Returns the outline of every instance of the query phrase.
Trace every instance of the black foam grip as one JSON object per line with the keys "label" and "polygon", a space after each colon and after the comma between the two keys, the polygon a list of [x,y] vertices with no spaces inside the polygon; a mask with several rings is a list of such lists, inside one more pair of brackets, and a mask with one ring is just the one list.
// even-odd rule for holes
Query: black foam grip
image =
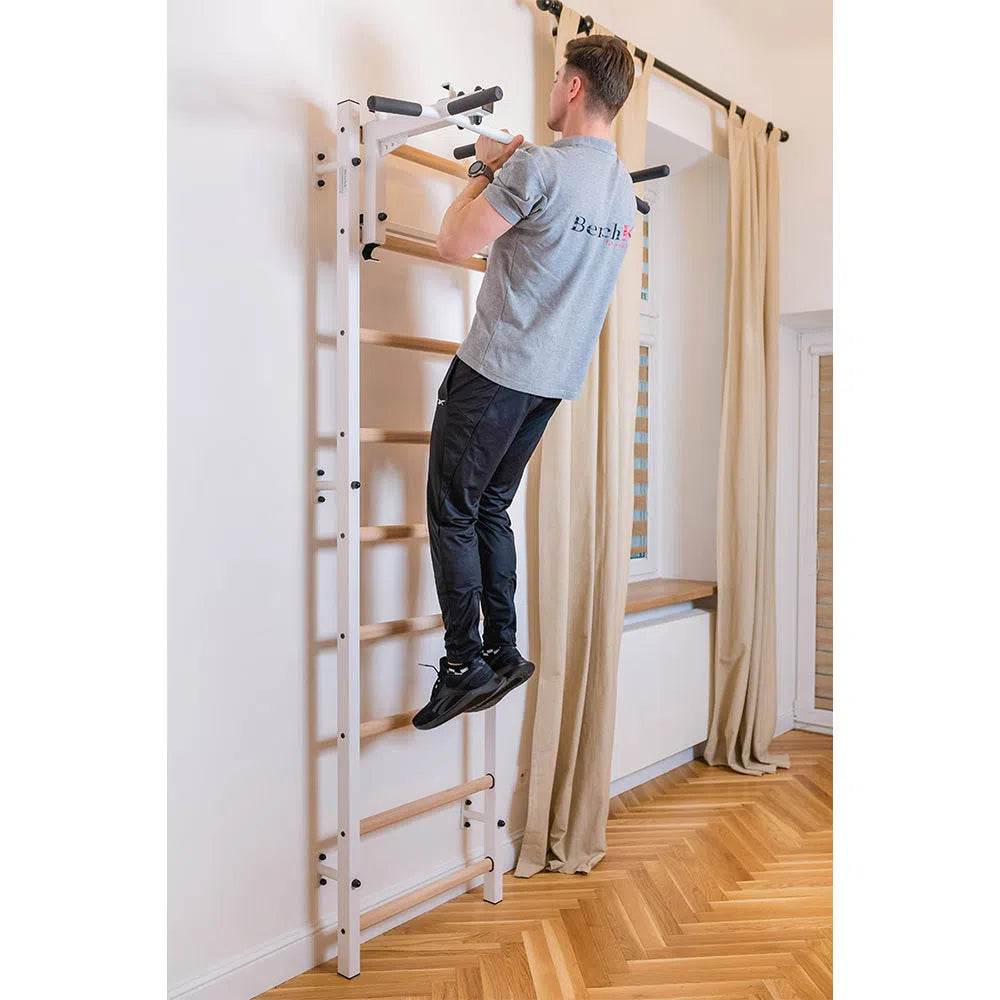
{"label": "black foam grip", "polygon": [[475,154],[475,143],[456,147],[453,152],[456,159],[464,159]]}
{"label": "black foam grip", "polygon": [[448,114],[454,115],[487,105],[502,99],[503,95],[502,89],[497,85],[486,89],[473,91],[450,101],[447,105]]}
{"label": "black foam grip", "polygon": [[669,166],[665,164],[654,166],[631,172],[629,172],[634,184],[635,183],[667,176],[670,172]]}
{"label": "black foam grip", "polygon": [[367,107],[369,111],[397,114],[419,117],[422,113],[422,106],[417,103],[382,96],[372,95],[367,98]]}
{"label": "black foam grip", "polygon": [[637,196],[636,197],[636,204],[639,212],[645,215],[649,213],[650,209],[650,204]]}

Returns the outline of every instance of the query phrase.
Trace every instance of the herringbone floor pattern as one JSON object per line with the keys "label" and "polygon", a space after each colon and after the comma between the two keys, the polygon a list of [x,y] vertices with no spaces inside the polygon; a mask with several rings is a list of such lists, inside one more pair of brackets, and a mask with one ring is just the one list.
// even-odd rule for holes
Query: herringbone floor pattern
{"label": "herringbone floor pattern", "polygon": [[481,889],[465,894],[362,945],[361,973],[350,982],[337,974],[334,960],[261,995],[268,1000],[331,1000],[349,998],[412,1000],[707,1000],[723,998],[819,1000],[832,997],[832,737],[793,730],[775,741],[773,749],[791,753],[792,768],[756,778],[695,761],[612,799],[607,832],[608,854],[587,876],[540,873],[529,879],[504,876],[504,901],[496,907],[482,902]]}

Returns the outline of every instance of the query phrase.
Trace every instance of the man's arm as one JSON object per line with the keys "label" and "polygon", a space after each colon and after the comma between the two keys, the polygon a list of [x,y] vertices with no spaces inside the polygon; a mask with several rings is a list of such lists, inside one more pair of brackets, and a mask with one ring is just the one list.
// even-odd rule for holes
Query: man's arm
{"label": "man's arm", "polygon": [[511,228],[512,223],[499,214],[485,198],[479,197],[489,182],[484,176],[470,178],[469,183],[448,209],[441,223],[437,241],[437,249],[443,258],[452,261],[462,260],[471,256]]}
{"label": "man's arm", "polygon": [[[439,229],[437,249],[443,258],[453,261],[462,260],[471,256],[507,231],[514,223],[503,217],[485,198],[479,197],[490,182],[484,177],[474,177],[446,212]],[[475,145],[477,159],[489,165],[495,174],[523,143],[524,137],[520,133],[507,144],[480,135]]]}

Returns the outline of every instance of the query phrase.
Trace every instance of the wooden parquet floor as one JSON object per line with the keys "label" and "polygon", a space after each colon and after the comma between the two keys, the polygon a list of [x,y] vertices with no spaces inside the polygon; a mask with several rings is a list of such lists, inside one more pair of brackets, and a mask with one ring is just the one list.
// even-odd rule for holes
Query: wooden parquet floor
{"label": "wooden parquet floor", "polygon": [[775,740],[772,749],[790,753],[792,767],[757,778],[695,761],[612,799],[607,831],[608,854],[586,876],[542,872],[528,879],[504,875],[502,904],[484,904],[480,889],[460,896],[362,945],[360,974],[351,981],[337,975],[335,959],[260,995],[267,1000],[336,1000],[342,998],[413,1000],[730,1000],[820,1000],[832,997],[832,737],[794,730]]}

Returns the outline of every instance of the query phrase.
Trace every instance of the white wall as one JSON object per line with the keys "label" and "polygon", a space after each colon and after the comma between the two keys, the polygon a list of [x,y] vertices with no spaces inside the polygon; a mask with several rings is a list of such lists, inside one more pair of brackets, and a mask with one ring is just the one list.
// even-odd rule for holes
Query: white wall
{"label": "white wall", "polygon": [[[377,93],[431,101],[446,79],[462,89],[499,82],[506,93],[497,122],[534,138],[536,73],[552,23],[516,0],[443,6],[426,0],[364,5],[311,0],[200,3],[178,0],[170,5],[169,292],[169,538],[170,542],[169,979],[173,994],[247,997],[319,961],[310,935],[333,914],[331,891],[315,913],[310,883],[311,835],[330,833],[337,776],[332,754],[321,765],[318,797],[309,789],[307,722],[315,709],[321,736],[330,735],[335,702],[333,657],[322,658],[318,692],[309,689],[305,651],[306,529],[309,456],[305,454],[306,331],[312,322],[308,240],[325,210],[308,171],[338,101]],[[783,219],[795,226],[782,254],[797,267],[782,288],[786,309],[829,305],[828,201],[822,191],[794,201],[830,158],[801,110],[802,80],[791,81],[772,44],[725,23],[726,4],[625,5],[606,2],[588,9],[629,38],[793,132],[783,148]],[[433,733],[390,733],[363,750],[366,814],[481,773],[479,718],[468,716]],[[451,269],[393,261],[387,253],[364,292],[365,325],[458,340],[468,328],[478,278]],[[454,867],[479,853],[478,839],[461,833],[453,810],[443,810],[366,839],[365,907],[413,882],[413,873]],[[383,348],[365,348],[363,424],[426,427],[446,360],[407,358]],[[363,622],[438,611],[425,543],[374,546],[364,566]],[[414,707],[434,676],[416,663],[437,661],[441,632],[416,639],[381,641],[366,660],[363,717]],[[365,459],[372,504],[361,516],[372,523],[422,521],[426,451],[382,445]],[[501,705],[500,808],[514,837],[523,826],[523,783],[530,731],[522,690]],[[432,229],[460,185],[397,164],[389,180],[388,211],[399,222]],[[329,326],[332,275],[328,255],[319,270],[318,326]],[[423,147],[445,154],[462,134],[452,130],[421,138]],[[524,490],[510,511],[518,539],[524,536]],[[330,592],[320,594],[320,624],[332,631]],[[521,631],[528,635],[523,584],[518,595]]]}
{"label": "white wall", "polygon": [[[661,0],[654,4],[623,0],[599,0],[584,4],[579,8],[658,58],[790,133],[790,139],[781,145],[781,313],[832,309],[832,0],[762,0],[753,4],[726,0]],[[654,76],[650,96],[651,119],[712,149],[702,138],[714,127],[724,140],[724,110]]]}

